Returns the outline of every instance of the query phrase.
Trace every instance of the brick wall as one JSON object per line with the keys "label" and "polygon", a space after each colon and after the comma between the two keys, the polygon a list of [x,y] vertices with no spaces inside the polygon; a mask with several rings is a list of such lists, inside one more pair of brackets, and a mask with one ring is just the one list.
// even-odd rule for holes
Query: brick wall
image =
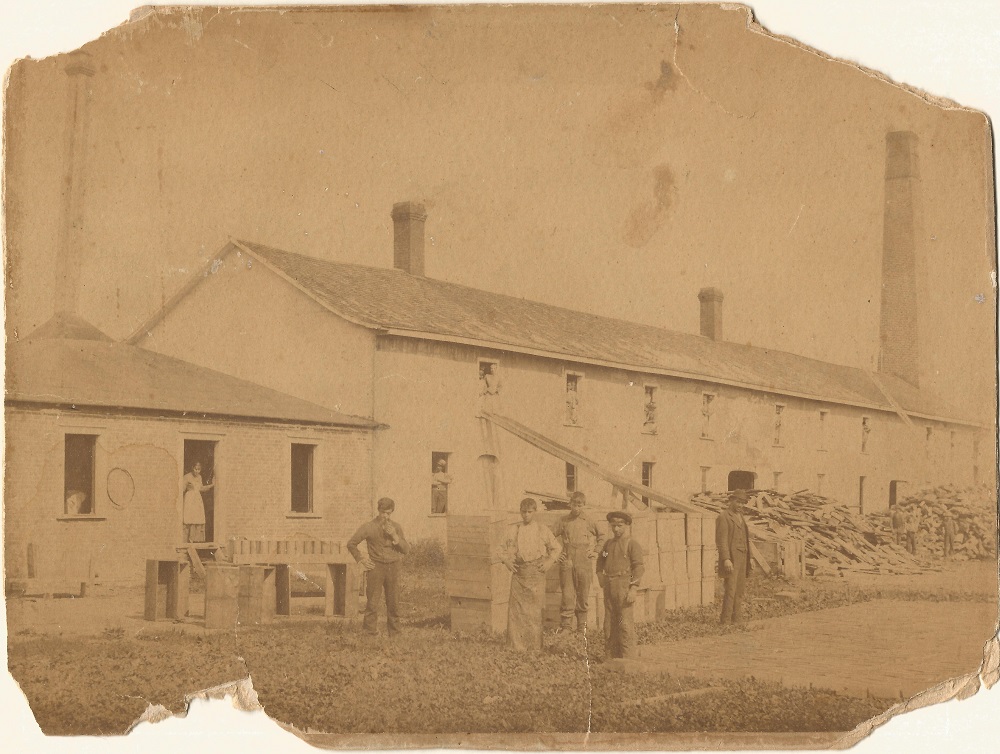
{"label": "brick wall", "polygon": [[[7,407],[6,413],[5,548],[8,579],[28,577],[28,545],[32,545],[36,578],[91,577],[102,582],[138,583],[143,580],[145,559],[172,556],[182,540],[181,513],[184,439],[216,440],[216,541],[225,541],[229,536],[347,538],[371,512],[370,476],[371,434],[365,431],[221,422],[151,419],[132,416],[81,415]],[[94,513],[90,518],[65,516],[63,495],[64,435],[68,434],[97,434]],[[314,444],[314,510],[311,516],[293,516],[290,509],[290,455],[292,442]],[[125,470],[134,482],[134,496],[117,505],[108,496],[107,473],[116,468]]]}

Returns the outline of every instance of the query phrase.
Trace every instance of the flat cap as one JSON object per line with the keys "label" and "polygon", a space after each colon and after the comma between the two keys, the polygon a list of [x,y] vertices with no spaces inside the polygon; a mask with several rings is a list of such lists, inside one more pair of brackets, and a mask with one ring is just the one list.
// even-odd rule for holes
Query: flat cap
{"label": "flat cap", "polygon": [[610,511],[606,517],[609,523],[614,523],[615,520],[620,520],[627,525],[632,525],[632,518],[630,514],[624,511]]}

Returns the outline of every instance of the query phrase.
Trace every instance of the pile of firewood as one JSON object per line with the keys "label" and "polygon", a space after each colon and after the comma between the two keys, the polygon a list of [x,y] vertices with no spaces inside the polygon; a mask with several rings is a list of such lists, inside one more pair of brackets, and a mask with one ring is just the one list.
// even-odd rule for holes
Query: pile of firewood
{"label": "pile of firewood", "polygon": [[[928,570],[929,564],[919,557],[913,557],[903,546],[894,544],[892,532],[834,500],[806,491],[788,494],[769,490],[751,490],[744,514],[750,528],[752,538],[775,540],[797,539],[804,542],[806,574],[835,574],[845,571],[872,573],[913,574]],[[728,504],[728,493],[698,493],[689,498],[693,504],[717,512],[723,510]]]}
{"label": "pile of firewood", "polygon": [[[917,536],[918,553],[925,553],[934,557],[943,557],[944,521],[946,515],[951,515],[956,525],[956,532],[953,555],[955,560],[995,559],[997,551],[997,504],[994,492],[986,487],[961,488],[953,486],[943,486],[920,491],[896,503],[903,513],[916,517],[919,529]],[[870,517],[887,537],[891,527],[889,513],[874,515]]]}

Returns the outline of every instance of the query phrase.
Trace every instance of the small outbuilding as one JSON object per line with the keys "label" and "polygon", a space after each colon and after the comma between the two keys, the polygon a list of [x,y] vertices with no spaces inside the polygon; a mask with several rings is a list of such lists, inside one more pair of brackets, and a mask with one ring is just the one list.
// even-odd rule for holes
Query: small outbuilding
{"label": "small outbuilding", "polygon": [[343,414],[256,384],[112,339],[73,315],[59,314],[25,340],[8,345],[6,395],[5,547],[7,579],[68,582],[140,583],[147,558],[174,558],[185,540],[183,478],[198,463],[202,467],[205,547],[220,547],[233,538],[274,538],[345,539],[370,514],[372,494],[372,437],[375,424],[369,419]]}

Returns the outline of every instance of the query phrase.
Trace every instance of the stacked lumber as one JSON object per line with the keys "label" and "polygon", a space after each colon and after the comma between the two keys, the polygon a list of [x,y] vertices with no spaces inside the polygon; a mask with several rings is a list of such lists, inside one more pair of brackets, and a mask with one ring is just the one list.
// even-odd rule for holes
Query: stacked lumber
{"label": "stacked lumber", "polygon": [[[827,574],[835,575],[845,571],[869,573],[915,574],[927,570],[927,564],[906,551],[904,547],[893,542],[891,532],[875,526],[868,518],[829,498],[806,491],[787,494],[769,490],[750,490],[745,516],[753,539],[768,541],[801,541],[804,546],[805,571],[808,575]],[[690,498],[690,502],[718,513],[728,505],[728,493],[697,493]]]}
{"label": "stacked lumber", "polygon": [[[997,505],[994,491],[982,486],[966,488],[948,485],[919,491],[898,502],[897,506],[902,512],[916,517],[919,529],[917,538],[918,551],[937,557],[943,557],[944,517],[950,514],[956,525],[956,532],[953,557],[957,560],[995,559],[997,552]],[[891,530],[889,513],[872,515],[872,522],[886,532]]]}

